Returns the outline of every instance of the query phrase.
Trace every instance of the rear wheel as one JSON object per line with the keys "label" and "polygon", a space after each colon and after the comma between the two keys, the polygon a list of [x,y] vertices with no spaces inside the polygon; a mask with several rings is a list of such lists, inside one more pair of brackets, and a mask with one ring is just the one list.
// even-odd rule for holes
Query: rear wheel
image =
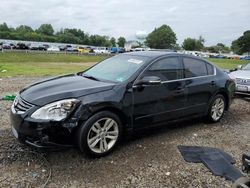
{"label": "rear wheel", "polygon": [[83,124],[80,128],[77,141],[78,141],[78,145],[81,151],[89,156],[100,157],[106,155],[112,151],[118,143],[120,139],[122,131],[122,125],[120,120],[118,116],[115,114],[111,112],[107,111],[103,111],[94,115]]}
{"label": "rear wheel", "polygon": [[226,103],[224,96],[220,94],[219,94],[215,96],[212,101],[210,105],[209,110],[207,116],[208,120],[211,122],[217,122],[222,118],[225,111]]}

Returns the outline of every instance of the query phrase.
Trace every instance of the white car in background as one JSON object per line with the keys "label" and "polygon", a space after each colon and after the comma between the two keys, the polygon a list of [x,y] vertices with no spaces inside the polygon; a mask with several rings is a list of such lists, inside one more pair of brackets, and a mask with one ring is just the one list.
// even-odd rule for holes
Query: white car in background
{"label": "white car in background", "polygon": [[47,51],[56,52],[60,51],[59,47],[54,46],[50,46],[47,50]]}
{"label": "white car in background", "polygon": [[246,64],[248,65],[243,66],[239,66],[238,69],[239,70],[234,71],[229,74],[230,78],[234,80],[236,84],[236,92],[237,94],[248,95],[250,96],[250,63]]}
{"label": "white car in background", "polygon": [[111,52],[107,49],[109,48],[103,47],[96,47],[93,49],[94,53],[99,54],[108,54]]}

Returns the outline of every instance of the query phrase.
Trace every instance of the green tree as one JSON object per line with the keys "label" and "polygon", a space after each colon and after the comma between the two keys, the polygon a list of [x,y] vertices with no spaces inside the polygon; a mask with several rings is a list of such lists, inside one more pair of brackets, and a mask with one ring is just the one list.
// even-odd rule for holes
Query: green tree
{"label": "green tree", "polygon": [[238,54],[242,54],[246,52],[250,53],[250,30],[246,31],[245,31],[241,37],[240,37],[236,40],[232,42],[232,47],[231,47],[234,52]]}
{"label": "green tree", "polygon": [[126,39],[124,37],[120,37],[119,36],[118,41],[117,43],[119,47],[124,47],[126,42]]}
{"label": "green tree", "polygon": [[166,25],[162,25],[161,27],[157,28],[147,36],[146,40],[146,44],[151,48],[162,49],[171,49],[176,45],[176,41],[177,41],[176,35],[173,31],[170,26]]}
{"label": "green tree", "polygon": [[46,35],[52,36],[54,34],[54,30],[51,24],[43,24],[37,29],[37,33],[40,33]]}
{"label": "green tree", "polygon": [[197,49],[196,46],[196,39],[188,38],[186,38],[183,42],[182,46],[185,50],[192,51],[196,50]]}
{"label": "green tree", "polygon": [[192,51],[199,51],[203,49],[204,48],[204,44],[205,40],[201,37],[203,36],[200,36],[199,39],[190,38],[186,38],[183,42],[182,46],[185,50]]}
{"label": "green tree", "polygon": [[79,38],[75,36],[71,33],[60,33],[56,35],[57,40],[55,41],[65,43],[77,44],[80,44],[81,42],[80,38]]}
{"label": "green tree", "polygon": [[6,23],[2,23],[4,24],[0,24],[0,38],[3,39],[11,39],[11,30]]}
{"label": "green tree", "polygon": [[229,53],[230,52],[230,48],[225,45],[226,44],[221,43],[217,43],[216,47],[217,47],[219,52],[225,53]]}
{"label": "green tree", "polygon": [[113,48],[114,47],[116,46],[116,40],[113,36],[110,40],[110,42]]}
{"label": "green tree", "polygon": [[112,45],[111,44],[108,37],[107,36],[95,35],[91,35],[89,38],[89,44],[95,46],[104,46],[108,47]]}
{"label": "green tree", "polygon": [[5,22],[2,24],[0,24],[0,32],[10,32],[10,29],[6,23]]}
{"label": "green tree", "polygon": [[28,33],[33,32],[33,29],[30,27],[25,25],[21,25],[16,28],[16,32],[21,33]]}
{"label": "green tree", "polygon": [[240,45],[238,40],[234,40],[231,45],[231,48],[234,53],[241,55],[242,54]]}
{"label": "green tree", "polygon": [[219,53],[219,48],[216,46],[208,46],[210,47],[206,47],[206,51],[210,52],[211,53]]}

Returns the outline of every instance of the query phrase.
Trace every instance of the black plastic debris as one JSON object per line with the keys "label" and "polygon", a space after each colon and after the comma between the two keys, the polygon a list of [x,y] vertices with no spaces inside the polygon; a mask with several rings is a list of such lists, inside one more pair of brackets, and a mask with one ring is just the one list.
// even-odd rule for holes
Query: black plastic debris
{"label": "black plastic debris", "polygon": [[178,148],[183,157],[186,162],[203,163],[214,175],[223,177],[234,182],[241,177],[243,177],[243,174],[237,169],[232,165],[236,163],[232,156],[228,154],[220,149],[207,147],[191,146],[178,146]]}

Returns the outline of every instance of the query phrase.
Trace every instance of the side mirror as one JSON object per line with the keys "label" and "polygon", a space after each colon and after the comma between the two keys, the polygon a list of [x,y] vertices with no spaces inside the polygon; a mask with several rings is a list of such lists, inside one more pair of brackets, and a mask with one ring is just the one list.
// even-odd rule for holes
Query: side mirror
{"label": "side mirror", "polygon": [[161,79],[159,77],[155,76],[146,76],[144,77],[140,80],[138,81],[136,85],[143,86],[151,86],[160,85],[161,83]]}
{"label": "side mirror", "polygon": [[241,70],[243,66],[242,65],[238,65],[237,68],[237,70]]}

